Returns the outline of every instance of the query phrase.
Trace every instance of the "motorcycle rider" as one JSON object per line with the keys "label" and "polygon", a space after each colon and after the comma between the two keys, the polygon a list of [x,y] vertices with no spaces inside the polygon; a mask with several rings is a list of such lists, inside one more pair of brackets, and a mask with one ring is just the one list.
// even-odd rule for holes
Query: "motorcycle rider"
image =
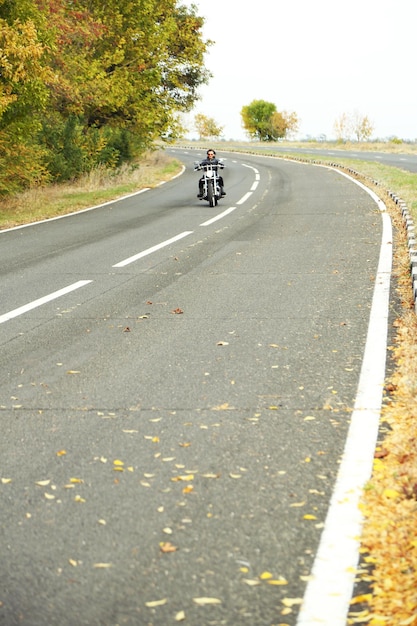
{"label": "motorcycle rider", "polygon": [[[207,157],[199,163],[199,168],[203,166],[208,164],[215,165],[220,165],[220,161],[216,157],[216,152],[212,149],[207,149]],[[218,178],[221,191],[221,195],[222,197],[226,195],[224,188],[224,184],[223,177],[219,175]],[[203,176],[199,181],[199,192],[197,196],[200,200],[203,196]]]}

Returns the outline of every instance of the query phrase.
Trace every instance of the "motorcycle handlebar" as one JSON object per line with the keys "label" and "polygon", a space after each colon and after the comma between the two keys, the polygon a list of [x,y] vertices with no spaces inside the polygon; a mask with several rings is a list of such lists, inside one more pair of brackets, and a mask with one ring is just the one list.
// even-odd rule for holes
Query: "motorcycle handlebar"
{"label": "motorcycle handlebar", "polygon": [[224,163],[220,163],[214,164],[196,164],[194,168],[194,171],[204,170],[217,168],[222,169],[224,169],[225,166]]}

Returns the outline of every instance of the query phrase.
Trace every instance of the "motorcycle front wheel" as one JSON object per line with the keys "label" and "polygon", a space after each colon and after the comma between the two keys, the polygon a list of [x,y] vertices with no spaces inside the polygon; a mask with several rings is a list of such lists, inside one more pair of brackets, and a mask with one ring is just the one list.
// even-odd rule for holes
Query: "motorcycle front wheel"
{"label": "motorcycle front wheel", "polygon": [[208,184],[207,191],[207,199],[211,208],[217,205],[217,199],[214,192],[214,186],[211,180]]}

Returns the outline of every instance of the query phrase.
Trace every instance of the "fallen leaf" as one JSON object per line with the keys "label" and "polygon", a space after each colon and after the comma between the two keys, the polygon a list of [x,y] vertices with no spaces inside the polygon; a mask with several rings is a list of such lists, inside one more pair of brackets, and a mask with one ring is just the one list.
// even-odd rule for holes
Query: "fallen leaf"
{"label": "fallen leaf", "polygon": [[113,565],[110,563],[98,562],[100,563],[94,563],[93,567],[97,569],[104,569],[109,568]]}
{"label": "fallen leaf", "polygon": [[217,345],[220,346],[224,346],[229,345],[229,342],[224,341],[221,341],[217,342]]}
{"label": "fallen leaf", "polygon": [[78,561],[77,561],[73,559],[69,559],[69,564],[74,567],[76,567],[78,565]]}
{"label": "fallen leaf", "polygon": [[270,572],[266,571],[261,574],[260,574],[259,578],[262,580],[267,580],[273,578],[273,574]]}
{"label": "fallen leaf", "polygon": [[315,520],[317,519],[316,516],[315,516],[311,514],[307,514],[303,516],[303,519],[310,520]]}
{"label": "fallen leaf", "polygon": [[293,606],[297,605],[301,605],[303,600],[302,598],[284,598],[284,599],[280,601],[287,607],[290,608]]}
{"label": "fallen leaf", "polygon": [[72,375],[79,374],[82,372],[75,370],[70,370],[66,372],[68,373],[66,374]]}
{"label": "fallen leaf", "polygon": [[145,601],[145,606],[149,608],[153,608],[165,605],[167,603],[167,599],[165,597],[164,599],[146,602]]}
{"label": "fallen leaf", "polygon": [[351,604],[355,604],[368,603],[372,598],[372,594],[370,593],[366,594],[363,594],[353,597],[350,603]]}
{"label": "fallen leaf", "polygon": [[242,579],[242,581],[243,583],[248,585],[249,586],[257,586],[261,584],[260,580],[258,579]]}
{"label": "fallen leaf", "polygon": [[383,492],[383,496],[387,497],[385,498],[394,499],[400,497],[401,495],[399,492],[394,489],[386,488]]}
{"label": "fallen leaf", "polygon": [[196,597],[198,598],[193,598],[193,602],[198,605],[201,606],[210,605],[221,604],[222,601],[220,599],[212,597]]}
{"label": "fallen leaf", "polygon": [[178,548],[171,543],[169,542],[160,542],[160,548],[161,552],[165,553],[169,553],[176,552]]}
{"label": "fallen leaf", "polygon": [[187,486],[183,488],[182,493],[184,494],[188,494],[192,492],[193,492],[194,488],[192,485],[187,485]]}
{"label": "fallen leaf", "polygon": [[182,481],[193,481],[194,479],[194,475],[192,474],[188,474],[190,475],[182,475],[176,476],[171,478],[171,481],[175,482]]}
{"label": "fallen leaf", "polygon": [[280,579],[273,579],[267,580],[267,583],[271,585],[282,586],[289,584],[287,580],[283,578],[278,578]]}
{"label": "fallen leaf", "polygon": [[67,454],[66,450],[58,450],[60,451],[56,452],[56,456],[63,456]]}
{"label": "fallen leaf", "polygon": [[35,484],[39,486],[46,486],[50,484],[50,479],[45,480],[37,481]]}
{"label": "fallen leaf", "polygon": [[8,484],[12,482],[12,479],[10,478],[1,478],[1,483],[4,484]]}
{"label": "fallen leaf", "polygon": [[177,309],[172,310],[171,313],[176,314],[183,314],[183,310],[179,308],[175,308]]}
{"label": "fallen leaf", "polygon": [[171,528],[167,527],[165,527],[162,532],[164,532],[166,534],[172,534],[173,532]]}
{"label": "fallen leaf", "polygon": [[180,621],[184,621],[185,619],[185,612],[183,611],[179,611],[175,616],[175,621],[179,622]]}
{"label": "fallen leaf", "polygon": [[47,493],[44,494],[44,495],[46,499],[51,500],[55,499],[55,496],[51,494]]}

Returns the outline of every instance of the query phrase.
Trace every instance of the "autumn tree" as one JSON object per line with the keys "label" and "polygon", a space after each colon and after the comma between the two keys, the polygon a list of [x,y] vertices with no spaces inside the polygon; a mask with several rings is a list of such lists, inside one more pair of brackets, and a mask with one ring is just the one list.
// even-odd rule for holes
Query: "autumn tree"
{"label": "autumn tree", "polygon": [[360,114],[358,111],[355,111],[352,117],[352,126],[353,132],[355,137],[358,142],[365,141],[369,140],[374,130],[374,127],[368,116]]}
{"label": "autumn tree", "polygon": [[[196,7],[183,6],[174,0],[70,0],[0,0],[0,144],[4,146],[5,136],[23,147],[31,144],[38,153],[38,162],[55,180],[72,177],[100,163],[115,166],[134,157],[160,140],[169,141],[180,134],[179,113],[191,111],[198,96],[198,88],[208,80],[209,74],[204,66],[204,55],[211,42],[202,39],[203,19],[196,14]],[[33,160],[27,159],[27,168],[32,167]]]}
{"label": "autumn tree", "polygon": [[42,15],[37,12],[31,2],[23,1],[20,5],[16,2],[11,1],[0,6],[0,193],[10,193],[20,188],[46,179],[47,175],[43,162],[44,152],[35,139],[39,128],[39,116],[46,108],[49,96],[46,83],[50,75],[50,69],[47,64],[46,57],[47,46],[45,25]]}
{"label": "autumn tree", "polygon": [[200,139],[215,138],[219,138],[223,133],[223,127],[219,126],[215,120],[200,113],[195,115],[194,122],[195,129],[198,134]]}
{"label": "autumn tree", "polygon": [[373,125],[368,116],[360,114],[357,110],[352,113],[343,113],[334,121],[334,132],[338,141],[346,141],[355,138],[358,142],[369,140],[372,134],[374,129]]}
{"label": "autumn tree", "polygon": [[249,105],[242,107],[241,114],[243,126],[250,137],[259,141],[276,141],[287,136],[298,129],[298,119],[296,113],[281,112],[277,111],[276,104],[260,100],[255,100]]}

